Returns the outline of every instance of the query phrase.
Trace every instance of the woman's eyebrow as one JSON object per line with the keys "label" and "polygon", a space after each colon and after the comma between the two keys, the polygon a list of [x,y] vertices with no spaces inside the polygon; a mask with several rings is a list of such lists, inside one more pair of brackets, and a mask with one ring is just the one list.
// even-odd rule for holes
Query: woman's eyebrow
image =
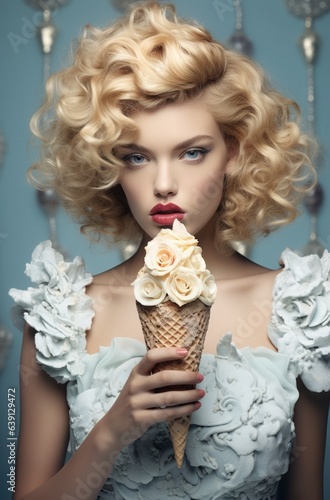
{"label": "woman's eyebrow", "polygon": [[[194,145],[197,142],[203,140],[212,140],[213,138],[212,136],[206,135],[197,135],[193,137],[181,142],[173,148],[173,151],[176,151],[184,149]],[[141,145],[134,143],[129,143],[131,144],[126,144],[120,145],[118,149],[123,149],[131,151],[136,150],[146,154],[151,152],[149,149]]]}
{"label": "woman's eyebrow", "polygon": [[211,140],[214,138],[208,135],[197,135],[184,141],[175,146],[174,151],[185,149],[196,144],[196,142],[204,140]]}
{"label": "woman's eyebrow", "polygon": [[135,143],[131,143],[129,144],[122,144],[117,148],[115,148],[119,150],[124,149],[130,151],[135,151],[137,150],[144,153],[148,153],[150,152],[148,149],[141,145]]}

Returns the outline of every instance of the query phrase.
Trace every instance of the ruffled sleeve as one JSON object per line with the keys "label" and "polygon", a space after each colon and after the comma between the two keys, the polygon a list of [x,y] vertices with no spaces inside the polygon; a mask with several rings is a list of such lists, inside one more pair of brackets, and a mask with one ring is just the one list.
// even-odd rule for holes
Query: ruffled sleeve
{"label": "ruffled sleeve", "polygon": [[86,295],[85,287],[92,282],[92,276],[85,271],[83,258],[77,257],[71,262],[65,262],[63,256],[52,248],[50,240],[39,244],[33,252],[31,263],[26,265],[25,273],[37,287],[30,287],[26,290],[10,289],[9,294],[17,304],[12,308],[13,320],[17,327],[23,328],[23,318],[35,331],[36,358],[47,373],[61,383],[67,382],[82,374],[85,368],[84,359],[86,355],[86,340],[85,333],[91,326],[91,322],[94,315],[91,298]]}
{"label": "ruffled sleeve", "polygon": [[283,271],[277,276],[274,288],[273,307],[272,317],[269,327],[269,336],[279,352],[286,353],[290,356],[291,363],[296,376],[300,376],[307,388],[315,392],[330,391],[330,254],[326,250],[321,258],[316,255],[302,257],[286,248],[281,257],[284,267]]}

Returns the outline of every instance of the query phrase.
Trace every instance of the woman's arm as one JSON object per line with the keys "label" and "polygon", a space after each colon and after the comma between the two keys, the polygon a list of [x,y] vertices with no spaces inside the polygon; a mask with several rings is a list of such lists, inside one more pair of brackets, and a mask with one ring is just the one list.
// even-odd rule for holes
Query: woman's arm
{"label": "woman's arm", "polygon": [[20,370],[20,430],[19,435],[15,493],[14,500],[20,499],[27,493],[33,490],[57,472],[64,462],[69,436],[68,409],[66,401],[66,385],[59,384],[48,376],[36,361],[36,354],[32,329],[27,325],[25,325],[21,355]]}
{"label": "woman's arm", "polygon": [[330,396],[329,393],[313,393],[308,390],[300,380],[298,380],[298,387],[300,395],[295,407],[294,419],[296,428],[296,437],[294,446],[292,451],[290,467],[288,472],[282,481],[280,498],[284,500],[323,500],[323,477],[324,459],[326,440],[326,430]]}
{"label": "woman's arm", "polygon": [[196,385],[202,378],[193,372],[166,371],[150,375],[152,369],[158,362],[185,357],[185,353],[173,348],[151,349],[132,371],[120,395],[113,406],[97,424],[67,463],[63,466],[69,435],[68,408],[66,401],[66,387],[57,383],[46,374],[35,361],[35,349],[32,331],[27,326],[24,333],[21,361],[21,416],[15,500],[68,500],[76,498],[95,499],[112,469],[115,460],[120,450],[141,436],[152,424],[188,414],[198,409],[201,404],[196,402],[203,397],[204,391],[196,389],[178,391],[169,389],[160,393],[155,389],[175,385]]}

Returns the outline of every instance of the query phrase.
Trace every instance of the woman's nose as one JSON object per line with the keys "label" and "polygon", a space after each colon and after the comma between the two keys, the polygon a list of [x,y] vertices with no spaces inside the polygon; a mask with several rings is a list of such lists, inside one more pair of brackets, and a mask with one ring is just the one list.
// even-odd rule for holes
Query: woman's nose
{"label": "woman's nose", "polygon": [[178,186],[177,181],[175,177],[175,173],[169,161],[163,161],[158,163],[156,167],[156,173],[154,183],[154,192],[156,196],[166,197],[167,196],[176,194],[178,190]]}

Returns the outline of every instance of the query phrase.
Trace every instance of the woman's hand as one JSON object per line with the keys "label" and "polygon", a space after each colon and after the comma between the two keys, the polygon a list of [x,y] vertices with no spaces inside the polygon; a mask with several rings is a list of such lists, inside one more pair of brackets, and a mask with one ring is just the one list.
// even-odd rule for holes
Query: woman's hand
{"label": "woman's hand", "polygon": [[[203,380],[203,375],[190,371],[165,370],[157,373],[150,374],[157,363],[181,359],[186,356],[187,350],[183,348],[170,348],[158,348],[149,350],[139,363],[133,369],[117,400],[102,420],[111,434],[112,442],[116,441],[119,450],[136,440],[145,433],[150,426],[158,422],[191,414],[201,406],[200,399],[204,397],[205,391],[194,388],[194,386]],[[193,388],[187,390],[186,386],[192,386]],[[181,391],[179,386],[183,386]]]}

